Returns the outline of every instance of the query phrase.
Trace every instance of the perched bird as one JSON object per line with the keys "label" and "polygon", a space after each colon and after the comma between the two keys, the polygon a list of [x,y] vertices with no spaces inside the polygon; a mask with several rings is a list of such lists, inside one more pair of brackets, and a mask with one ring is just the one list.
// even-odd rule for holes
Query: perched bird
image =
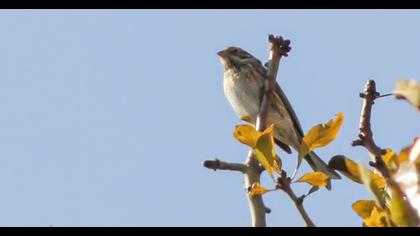
{"label": "perched bird", "polygon": [[[224,78],[223,83],[225,96],[235,112],[241,119],[255,125],[258,114],[263,92],[265,91],[264,84],[264,80],[267,79],[266,73],[266,69],[259,60],[241,48],[235,47],[229,47],[217,53],[224,67]],[[274,136],[276,144],[290,155],[291,151],[290,147],[298,150],[304,134],[298,119],[290,103],[277,82],[274,87],[274,100],[270,105],[268,115],[268,124],[274,124]],[[332,169],[317,155],[313,151],[304,157],[304,158],[315,171],[320,171],[328,175],[330,179],[340,179],[341,177]],[[330,189],[330,182],[327,187]]]}

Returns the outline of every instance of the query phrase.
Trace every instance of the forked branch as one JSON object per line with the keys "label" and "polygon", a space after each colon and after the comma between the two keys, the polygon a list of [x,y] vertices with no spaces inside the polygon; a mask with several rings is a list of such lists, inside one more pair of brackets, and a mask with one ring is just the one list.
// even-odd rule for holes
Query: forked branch
{"label": "forked branch", "polygon": [[376,86],[375,81],[370,80],[366,83],[364,92],[359,94],[363,101],[362,110],[361,112],[359,128],[359,139],[353,141],[351,146],[361,146],[365,147],[368,151],[372,159],[370,165],[376,169],[384,178],[388,187],[397,192],[402,196],[405,196],[405,194],[400,187],[394,180],[391,176],[390,172],[382,158],[386,151],[375,144],[373,137],[373,133],[371,127],[371,113],[374,100],[380,97],[380,93],[376,92]]}

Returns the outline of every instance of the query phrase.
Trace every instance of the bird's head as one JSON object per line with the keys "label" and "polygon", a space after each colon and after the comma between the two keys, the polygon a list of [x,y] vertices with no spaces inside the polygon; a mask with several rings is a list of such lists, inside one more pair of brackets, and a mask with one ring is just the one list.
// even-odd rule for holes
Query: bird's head
{"label": "bird's head", "polygon": [[229,47],[227,48],[222,50],[217,53],[220,58],[221,62],[225,67],[226,68],[238,68],[242,65],[256,60],[256,58],[254,57],[249,53],[242,49],[238,47]]}

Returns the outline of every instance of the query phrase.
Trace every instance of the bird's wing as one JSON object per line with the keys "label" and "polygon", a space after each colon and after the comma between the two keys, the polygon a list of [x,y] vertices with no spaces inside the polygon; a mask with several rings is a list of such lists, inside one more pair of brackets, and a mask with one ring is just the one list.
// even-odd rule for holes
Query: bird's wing
{"label": "bird's wing", "polygon": [[[276,93],[283,102],[288,112],[289,113],[298,136],[299,142],[302,142],[304,135],[303,131],[295,112],[294,111],[291,105],[286,96],[278,84],[279,83],[275,83],[275,87],[274,88]],[[293,174],[292,173],[292,180],[295,176],[301,164],[304,157],[303,157],[299,155],[298,158],[297,165]],[[310,157],[308,156],[308,158],[312,158]]]}
{"label": "bird's wing", "polygon": [[[303,138],[304,135],[303,130],[297,117],[296,114],[293,109],[285,94],[284,93],[277,82],[275,82],[275,86],[274,88],[275,92],[283,102],[286,107],[287,110],[291,117],[296,130],[298,133],[299,138]],[[255,67],[259,69],[259,73],[266,75],[267,75],[267,70],[262,64],[259,60],[257,60],[260,65],[260,66]]]}
{"label": "bird's wing", "polygon": [[[289,113],[298,136],[300,140],[304,135],[302,128],[296,115],[290,103],[284,93],[276,81],[274,88],[275,92],[283,102],[285,105],[288,112]],[[264,75],[264,78],[267,74],[267,70],[257,58],[255,62],[258,65],[254,67],[256,68],[260,74]],[[291,151],[290,147],[286,144],[277,139],[275,139],[276,144],[282,149],[286,152],[290,154],[292,152]]]}
{"label": "bird's wing", "polygon": [[284,104],[291,118],[292,118],[293,124],[298,135],[299,139],[303,138],[304,134],[302,128],[298,119],[291,105],[286,96],[276,81],[274,89],[276,93],[282,101]]}
{"label": "bird's wing", "polygon": [[290,154],[291,154],[292,151],[289,145],[286,144],[275,138],[274,139],[275,143],[283,150],[287,153]]}

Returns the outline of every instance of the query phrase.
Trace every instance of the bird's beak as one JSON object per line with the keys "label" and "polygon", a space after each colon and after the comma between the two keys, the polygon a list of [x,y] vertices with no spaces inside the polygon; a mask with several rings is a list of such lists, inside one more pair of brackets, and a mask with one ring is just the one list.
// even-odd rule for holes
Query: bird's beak
{"label": "bird's beak", "polygon": [[225,58],[226,56],[226,50],[222,50],[218,52],[217,51],[217,55],[222,58]]}

